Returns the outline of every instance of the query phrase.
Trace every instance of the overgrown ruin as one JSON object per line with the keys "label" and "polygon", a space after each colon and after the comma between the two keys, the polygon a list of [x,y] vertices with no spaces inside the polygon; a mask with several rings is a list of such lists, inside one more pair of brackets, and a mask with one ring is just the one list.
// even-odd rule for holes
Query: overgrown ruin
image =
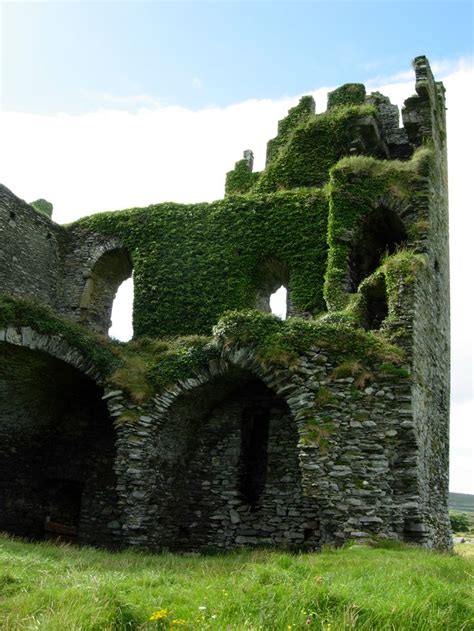
{"label": "overgrown ruin", "polygon": [[[380,93],[367,95],[361,84],[346,84],[329,95],[327,112],[316,114],[313,97],[304,97],[278,125],[278,135],[268,143],[266,169],[255,174],[250,150],[228,175],[224,200],[194,205],[168,204],[97,214],[63,227],[50,219],[51,207],[42,199],[31,206],[0,186],[0,530],[31,538],[55,537],[113,547],[128,545],[189,551],[259,545],[307,549],[377,536],[394,538],[444,550],[451,546],[448,515],[449,331],[448,218],[444,87],[434,80],[426,57],[415,58],[416,95],[406,99],[399,128],[399,109]],[[118,286],[134,272],[134,340],[122,344],[107,338],[113,300]],[[288,320],[269,314],[269,296],[282,285],[288,289]]]}

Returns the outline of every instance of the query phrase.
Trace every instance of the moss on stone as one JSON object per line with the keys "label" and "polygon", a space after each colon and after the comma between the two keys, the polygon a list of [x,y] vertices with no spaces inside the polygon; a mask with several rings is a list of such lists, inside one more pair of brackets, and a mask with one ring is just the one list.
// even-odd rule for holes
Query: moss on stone
{"label": "moss on stone", "polygon": [[358,83],[347,83],[328,93],[328,102],[327,106],[329,110],[330,108],[353,105],[360,105],[364,104],[366,95],[365,85]]}
{"label": "moss on stone", "polygon": [[349,294],[347,290],[348,274],[348,265],[352,236],[356,228],[365,216],[380,205],[395,208],[417,203],[417,196],[425,194],[424,182],[432,164],[432,152],[427,146],[416,152],[410,161],[380,161],[373,158],[361,156],[344,158],[331,170],[330,191],[331,189],[328,225],[328,264],[325,280],[324,294],[329,310],[339,311],[349,304]]}
{"label": "moss on stone", "polygon": [[16,298],[0,294],[0,329],[11,327],[28,327],[41,334],[61,337],[93,364],[97,371],[106,379],[121,363],[119,345],[102,336],[98,335],[82,326],[57,316],[50,308],[30,300]]}

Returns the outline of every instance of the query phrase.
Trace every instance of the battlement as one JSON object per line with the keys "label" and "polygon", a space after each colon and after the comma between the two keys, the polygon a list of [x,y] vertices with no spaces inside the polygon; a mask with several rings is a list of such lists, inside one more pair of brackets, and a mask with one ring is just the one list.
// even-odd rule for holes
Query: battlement
{"label": "battlement", "polygon": [[[313,97],[305,96],[278,125],[278,135],[268,143],[265,170],[253,173],[253,153],[248,149],[227,177],[225,199],[210,203],[186,205],[168,203],[94,215],[64,227],[56,224],[45,199],[27,204],[0,186],[0,354],[0,429],[5,483],[2,500],[7,507],[0,528],[28,536],[40,536],[45,502],[76,528],[80,540],[115,545],[132,544],[193,550],[259,544],[308,548],[379,534],[441,548],[450,547],[447,501],[449,378],[449,304],[446,139],[444,88],[433,77],[426,57],[415,58],[416,94],[405,101],[400,127],[398,107],[380,93],[367,94],[362,84],[346,84],[329,94],[327,111],[316,115]],[[124,346],[107,339],[113,299],[120,284],[134,273],[134,340]],[[270,314],[269,297],[282,284],[288,291],[288,318],[285,322]]]}

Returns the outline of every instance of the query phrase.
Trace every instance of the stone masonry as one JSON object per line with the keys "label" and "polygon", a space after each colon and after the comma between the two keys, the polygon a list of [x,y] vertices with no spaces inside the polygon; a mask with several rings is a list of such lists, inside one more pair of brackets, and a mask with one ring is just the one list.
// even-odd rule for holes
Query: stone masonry
{"label": "stone masonry", "polygon": [[[324,344],[314,344],[286,366],[264,362],[253,346],[213,339],[217,357],[139,403],[123,388],[118,388],[77,346],[58,332],[7,319],[0,320],[0,530],[32,538],[58,536],[89,544],[194,551],[263,545],[299,549],[318,549],[325,544],[339,545],[351,539],[392,538],[441,549],[451,547],[448,513],[449,359],[449,293],[446,147],[443,85],[433,79],[426,57],[415,59],[416,95],[406,101],[399,128],[397,107],[379,92],[364,98],[376,111],[352,128],[345,156],[372,156],[384,164],[409,162],[419,147],[431,148],[435,166],[416,181],[416,195],[402,200],[394,186],[388,196],[373,201],[375,230],[363,223],[329,242],[348,248],[336,293],[328,294],[326,319],[340,316],[340,301],[364,300],[361,328],[396,342],[406,355],[398,367],[369,356],[365,366],[342,371],[340,358]],[[0,293],[10,298],[34,300],[84,331],[107,336],[113,300],[120,284],[132,275],[136,261],[119,234],[106,235],[77,224],[62,226],[0,185]],[[378,269],[382,252],[389,256],[402,246],[422,257],[425,264],[413,272],[414,280],[399,274],[396,283]],[[255,309],[268,312],[270,295],[281,282],[291,285],[291,274],[277,262],[270,264],[266,282],[255,289]],[[248,150],[239,168],[252,176],[253,154]],[[294,309],[289,292],[289,315],[311,319],[319,315]],[[337,218],[342,197],[334,194],[329,207]],[[270,158],[279,148],[272,140]]]}

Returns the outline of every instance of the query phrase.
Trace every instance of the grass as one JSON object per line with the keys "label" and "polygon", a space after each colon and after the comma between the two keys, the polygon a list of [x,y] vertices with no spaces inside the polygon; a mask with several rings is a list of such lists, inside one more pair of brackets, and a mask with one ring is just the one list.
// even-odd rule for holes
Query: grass
{"label": "grass", "polygon": [[[393,543],[371,548],[354,546],[336,550],[328,549],[319,554],[294,554],[264,550],[244,551],[212,556],[164,554],[156,555],[128,551],[113,553],[93,549],[43,543],[33,543],[2,537],[0,541],[0,626],[1,630],[98,631],[134,629],[233,630],[291,630],[306,629],[339,631],[345,629],[406,631],[451,630],[462,631],[474,628],[472,589],[474,569],[474,558],[441,554]],[[464,545],[460,550],[471,551]]]}

